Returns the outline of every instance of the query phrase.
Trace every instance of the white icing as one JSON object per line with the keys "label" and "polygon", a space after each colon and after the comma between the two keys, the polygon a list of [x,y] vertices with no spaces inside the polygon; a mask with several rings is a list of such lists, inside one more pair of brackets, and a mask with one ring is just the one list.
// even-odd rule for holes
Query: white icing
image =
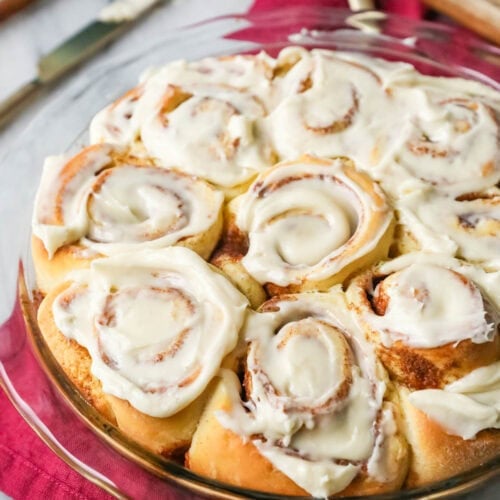
{"label": "white icing", "polygon": [[[374,275],[385,278],[371,291],[375,300],[379,300],[386,304],[385,310],[381,316],[368,308],[359,312],[361,319],[377,332],[383,344],[389,346],[394,342],[399,340],[412,347],[419,348],[431,348],[468,339],[475,343],[490,342],[494,337],[500,318],[492,304],[498,305],[500,286],[500,273],[486,273],[480,269],[442,255],[424,254],[408,254],[378,267]],[[359,284],[355,281],[350,288],[350,297],[365,293],[358,288]]]}
{"label": "white icing", "polygon": [[487,267],[493,269],[500,269],[500,194],[494,192],[488,197],[469,200],[458,200],[430,193],[404,197],[395,203],[396,207],[401,215],[401,221],[415,237],[423,250],[444,252],[466,258],[470,261],[481,262]]}
{"label": "white icing", "polygon": [[[175,414],[199,396],[219,369],[222,359],[236,346],[239,330],[243,322],[247,301],[226,279],[211,269],[196,253],[184,248],[172,247],[158,251],[146,251],[100,259],[93,262],[89,271],[79,273],[80,281],[55,299],[53,306],[54,320],[60,331],[66,336],[74,339],[88,350],[92,360],[92,372],[102,383],[103,391],[128,401],[139,411],[155,417],[165,417]],[[75,299],[71,300],[73,292],[77,294]]]}
{"label": "white icing", "polygon": [[246,194],[233,202],[237,226],[249,235],[249,249],[242,262],[247,271],[260,283],[272,282],[281,285],[297,284],[305,280],[318,280],[327,278],[337,273],[350,263],[374,249],[388,228],[392,217],[383,197],[373,183],[371,193],[365,191],[366,185],[361,185],[349,177],[343,160],[318,160],[307,158],[302,161],[277,166],[267,171],[255,181]]}
{"label": "white icing", "polygon": [[219,86],[200,86],[192,89],[193,95],[173,110],[165,114],[158,110],[156,114],[142,125],[141,136],[147,151],[159,160],[163,166],[174,167],[199,176],[215,184],[226,187],[234,186],[242,183],[255,175],[257,170],[270,164],[270,149],[259,136],[258,127],[258,120],[264,116],[266,111],[262,103],[251,94]]}
{"label": "white icing", "polygon": [[[497,92],[477,82],[458,79],[427,77],[420,74],[409,64],[389,62],[363,55],[317,49],[309,51],[299,47],[287,47],[274,59],[265,54],[204,59],[196,62],[176,61],[154,71],[141,81],[141,95],[136,99],[126,98],[109,106],[94,118],[91,128],[91,142],[107,141],[130,146],[138,153],[153,155],[166,166],[174,166],[195,173],[221,186],[230,187],[245,182],[255,173],[274,162],[273,149],[283,161],[307,153],[322,156],[350,156],[395,198],[411,193],[434,189],[454,196],[491,187],[500,179],[500,159],[497,146],[500,99]],[[171,113],[160,113],[168,86],[176,86],[192,96]],[[202,114],[198,112],[200,101],[206,102],[207,92],[211,101]],[[227,148],[232,139],[240,142],[239,148]],[[193,115],[196,123],[197,134],[191,134]],[[170,116],[173,122],[166,126],[164,120]]]}
{"label": "white icing", "polygon": [[[219,413],[218,417],[222,424],[243,436],[250,437],[257,448],[273,465],[314,496],[326,497],[344,489],[360,471],[363,462],[378,462],[377,477],[387,477],[391,475],[377,459],[371,459],[382,445],[384,438],[380,438],[375,423],[382,406],[385,385],[378,375],[374,353],[354,325],[339,290],[334,290],[329,294],[307,294],[291,295],[273,303],[269,311],[251,314],[243,332],[250,343],[246,363],[251,389],[246,413],[236,399],[232,413]],[[384,417],[388,423],[380,426],[385,436],[394,433],[394,419],[388,410]],[[372,471],[377,469],[372,463]]]}
{"label": "white icing", "polygon": [[400,134],[396,141],[389,145],[384,159],[373,170],[372,175],[381,182],[385,189],[395,197],[399,197],[409,193],[425,191],[432,188],[440,192],[455,195],[484,189],[494,185],[500,178],[500,160],[497,143],[499,134],[498,120],[493,109],[479,100],[461,96],[455,97],[444,92],[438,93],[422,87],[408,88],[394,87],[393,97],[405,111],[406,119],[399,126]]}
{"label": "white icing", "polygon": [[480,430],[491,428],[500,429],[500,361],[477,369],[467,375],[449,384],[442,390],[427,390],[415,391],[409,395],[410,403],[425,413],[432,419],[439,423],[448,433],[459,436],[465,439],[473,439]]}
{"label": "white icing", "polygon": [[[62,161],[55,164],[48,162],[45,167],[34,213],[33,232],[41,238],[50,256],[60,247],[69,243],[79,242],[93,251],[108,255],[134,250],[140,247],[164,247],[173,245],[183,238],[202,233],[216,222],[223,200],[223,194],[196,179],[174,171],[153,167],[133,165],[129,162],[122,165],[115,165],[109,154],[116,152],[111,146],[104,145],[83,151],[72,162],[80,161],[76,175],[65,186],[62,179],[71,170],[70,163]],[[62,199],[61,221],[50,220]]]}
{"label": "white icing", "polygon": [[[269,142],[262,133],[260,122],[267,112],[267,107],[270,94],[273,59],[263,53],[256,56],[237,56],[225,58],[207,58],[197,62],[175,61],[164,67],[149,73],[135,93],[125,96],[101,111],[93,120],[90,129],[91,142],[107,142],[131,146],[135,153],[153,155],[163,167],[174,167],[200,176],[219,186],[231,187],[245,182],[256,174],[258,170],[273,163],[273,155]],[[162,111],[166,103],[175,101],[175,97],[168,102],[167,95],[174,96],[183,95],[184,100],[166,111]]]}
{"label": "white icing", "polygon": [[268,133],[272,137],[274,146],[282,159],[292,159],[302,154],[307,153],[323,156],[350,156],[363,165],[371,165],[377,149],[393,134],[393,122],[387,118],[396,114],[396,109],[391,107],[391,100],[383,88],[382,81],[377,73],[356,61],[348,61],[338,57],[332,51],[316,50],[308,52],[303,49],[291,48],[284,50],[277,59],[278,65],[298,58],[298,62],[281,78],[276,79],[275,84],[279,98],[276,106],[265,120]]}
{"label": "white icing", "polygon": [[159,1],[160,0],[114,0],[111,4],[107,5],[99,12],[98,19],[103,22],[112,23],[117,23],[125,21],[130,21],[136,19],[140,15]]}

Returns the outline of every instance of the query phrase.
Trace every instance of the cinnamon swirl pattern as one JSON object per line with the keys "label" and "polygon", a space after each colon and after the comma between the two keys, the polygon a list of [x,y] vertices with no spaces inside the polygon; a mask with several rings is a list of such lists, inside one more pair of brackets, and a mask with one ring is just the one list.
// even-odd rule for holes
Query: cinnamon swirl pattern
{"label": "cinnamon swirl pattern", "polygon": [[305,153],[328,157],[341,155],[349,156],[366,166],[378,163],[384,143],[392,136],[392,123],[387,118],[387,108],[392,109],[393,103],[390,95],[385,89],[383,76],[385,68],[381,65],[380,72],[362,60],[323,50],[308,51],[300,48],[289,48],[282,51],[276,60],[277,76],[274,81],[279,100],[265,121],[276,149],[282,159],[291,160]]}
{"label": "cinnamon swirl pattern", "polygon": [[500,270],[500,191],[496,189],[491,189],[480,193],[469,193],[452,199],[434,194],[417,194],[403,198],[396,203],[400,221],[404,228],[404,235],[401,239],[400,246],[423,250],[456,255],[469,261],[479,263],[487,269]]}
{"label": "cinnamon swirl pattern", "polygon": [[38,193],[33,220],[33,231],[36,238],[33,243],[34,256],[39,272],[39,287],[49,289],[62,279],[69,269],[88,265],[88,261],[91,257],[129,252],[141,248],[160,248],[177,244],[189,247],[207,259],[217,242],[222,228],[221,210],[223,195],[202,181],[174,170],[160,169],[128,155],[122,149],[109,145],[96,145],[85,149],[69,160],[60,158],[47,160]]}
{"label": "cinnamon swirl pattern", "polygon": [[385,255],[391,238],[392,215],[383,193],[368,177],[356,170],[352,163],[346,159],[324,160],[306,156],[296,161],[277,165],[260,175],[245,194],[231,202],[229,209],[235,227],[227,230],[227,244],[215,256],[214,263],[224,268],[225,262],[232,259],[234,242],[230,233],[241,232],[248,238],[248,248],[239,247],[242,257],[241,264],[254,281],[267,286],[271,294],[293,290],[325,290],[334,284],[340,282],[358,266],[364,265]]}
{"label": "cinnamon swirl pattern", "polygon": [[235,486],[281,495],[371,495],[426,484],[461,473],[500,454],[500,258],[500,93],[476,81],[423,76],[413,66],[345,52],[287,47],[274,58],[264,53],[172,62],[143,74],[137,86],[98,113],[90,125],[90,145],[73,157],[51,157],[46,162],[34,209],[32,248],[38,286],[45,297],[39,309],[39,326],[58,363],[87,401],[124,434],[154,452],[182,459],[192,471]]}
{"label": "cinnamon swirl pattern", "polygon": [[55,322],[60,331],[68,338],[74,339],[88,350],[93,360],[92,371],[102,384],[104,392],[126,400],[142,412],[157,417],[165,417],[174,414],[200,395],[219,368],[223,358],[235,347],[247,300],[233,288],[226,279],[210,269],[199,256],[187,249],[171,247],[160,252],[148,251],[94,261],[88,273],[55,299],[53,309]]}
{"label": "cinnamon swirl pattern", "polygon": [[257,171],[275,162],[275,157],[271,145],[260,130],[260,122],[267,113],[267,104],[270,94],[270,79],[272,75],[272,60],[264,54],[255,57],[230,57],[191,63],[180,61],[152,74],[139,89],[123,97],[97,115],[91,126],[91,142],[107,141],[133,147],[133,151],[153,157],[161,166],[173,167],[198,176],[230,192],[256,175]]}
{"label": "cinnamon swirl pattern", "polygon": [[498,382],[500,375],[500,316],[499,312],[500,272],[486,272],[480,268],[442,255],[418,253],[406,255],[385,263],[353,279],[348,291],[349,300],[367,337],[376,347],[378,356],[395,381],[407,424],[407,437],[414,452],[408,479],[410,485],[424,484],[470,468],[500,453],[499,425]]}
{"label": "cinnamon swirl pattern", "polygon": [[[262,466],[257,462],[267,460],[277,470],[293,481],[281,494],[301,494],[304,490],[314,496],[325,497],[344,490],[351,484],[349,494],[361,494],[395,488],[402,482],[406,472],[406,447],[397,426],[392,403],[386,400],[386,382],[384,374],[368,344],[349,323],[345,323],[347,312],[342,296],[338,291],[327,294],[303,294],[282,296],[265,303],[247,322],[244,332],[248,345],[245,380],[245,402],[239,402],[238,392],[233,393],[229,410],[215,412],[219,421],[204,422],[196,432],[188,458],[190,468],[219,477],[218,457],[203,454],[203,446],[210,445],[213,426],[222,425],[227,431],[250,440],[260,454],[245,460],[244,470]],[[220,473],[236,477],[245,486],[245,473],[228,470]],[[275,473],[272,480],[280,484],[280,475]],[[234,453],[238,458],[238,450],[235,446]]]}
{"label": "cinnamon swirl pattern", "polygon": [[427,190],[431,189],[450,196],[458,196],[468,192],[480,191],[494,186],[500,179],[500,157],[498,153],[498,144],[500,140],[500,113],[489,103],[473,97],[452,97],[448,92],[418,87],[406,88],[394,88],[394,99],[399,101],[401,106],[407,107],[407,122],[400,124],[401,132],[394,144],[391,152],[375,169],[374,175],[379,179],[386,190],[399,197],[409,192]]}

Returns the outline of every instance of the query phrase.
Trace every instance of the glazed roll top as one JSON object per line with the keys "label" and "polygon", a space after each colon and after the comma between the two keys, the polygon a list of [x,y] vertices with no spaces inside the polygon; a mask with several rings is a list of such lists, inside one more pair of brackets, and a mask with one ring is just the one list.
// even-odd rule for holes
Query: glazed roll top
{"label": "glazed roll top", "polygon": [[[391,154],[387,156],[386,161],[395,163],[388,166],[382,162],[378,170],[382,184],[387,187],[388,191],[403,194],[405,190],[420,190],[427,187],[452,196],[456,196],[473,191],[479,191],[494,186],[500,179],[500,158],[498,154],[498,141],[500,136],[499,113],[479,96],[463,97],[454,97],[453,89],[436,89],[423,86],[416,86],[408,88],[394,86],[394,97],[406,108],[404,112],[408,117],[408,121],[401,124],[400,137],[394,142]],[[463,81],[463,91],[468,90],[467,82]]]}
{"label": "glazed roll top", "polygon": [[75,282],[59,295],[52,306],[55,323],[62,334],[74,340],[87,349],[92,359],[92,373],[102,382],[102,391],[128,401],[141,412],[156,417],[167,417],[180,411],[201,394],[220,367],[223,358],[235,347],[244,317],[247,301],[229,282],[192,251],[177,246],[159,251],[146,251],[95,260],[88,271],[83,271],[75,277]]}
{"label": "glazed roll top", "polygon": [[302,285],[306,288],[311,284],[326,281],[332,284],[348,274],[350,268],[361,260],[373,258],[373,252],[379,250],[382,255],[388,249],[384,241],[391,226],[392,214],[380,189],[365,175],[356,170],[350,161],[342,158],[331,160],[306,156],[296,161],[278,165],[261,174],[246,193],[234,201],[230,208],[234,212],[236,226],[249,236],[249,248],[241,263],[251,276],[261,283],[272,283],[281,286]]}
{"label": "glazed roll top", "polygon": [[[381,333],[384,344],[390,345],[397,340],[401,340],[407,345],[414,347],[433,348],[452,342],[458,342],[468,339],[475,343],[491,342],[496,332],[498,316],[487,299],[483,299],[480,288],[465,275],[475,275],[472,269],[465,269],[465,273],[440,265],[439,258],[435,264],[430,257],[428,263],[422,259],[390,274],[376,285],[372,299],[375,314],[369,315],[368,322]],[[398,264],[394,262],[380,267],[380,273],[390,272],[390,268],[397,268]],[[476,270],[479,280],[488,278],[480,270]]]}
{"label": "glazed roll top", "polygon": [[[369,165],[378,163],[385,143],[393,133],[391,125],[393,106],[391,97],[386,91],[383,79],[378,72],[387,69],[382,65],[365,64],[362,59],[350,58],[341,53],[335,54],[330,51],[318,50],[308,51],[302,48],[293,47],[282,50],[277,59],[278,74],[274,82],[277,101],[272,113],[266,118],[266,125],[278,153],[283,160],[289,160],[306,153],[322,156],[351,156],[358,162]],[[400,65],[394,65],[395,72],[400,69]]]}
{"label": "glazed roll top", "polygon": [[479,263],[484,267],[491,270],[500,270],[500,192],[496,189],[491,189],[480,193],[469,193],[454,198],[433,194],[416,194],[400,199],[396,204],[400,219],[406,230],[415,240],[421,250],[446,253],[464,258],[470,261]]}
{"label": "glazed roll top", "polygon": [[276,161],[269,141],[259,132],[261,119],[266,116],[270,92],[270,79],[272,75],[272,59],[263,54],[256,57],[237,56],[217,59],[210,58],[197,62],[178,61],[151,74],[132,96],[127,95],[99,113],[93,121],[91,128],[91,142],[110,141],[114,143],[131,145],[135,152],[153,157],[163,166],[176,168],[201,177],[221,187],[231,188],[246,182],[260,170]]}
{"label": "glazed roll top", "polygon": [[[348,295],[368,338],[377,345],[380,358],[399,384],[412,390],[409,400],[437,420],[465,439],[472,437],[480,428],[496,427],[498,404],[494,401],[498,391],[497,383],[500,355],[499,334],[500,316],[499,312],[500,276],[498,272],[486,272],[480,268],[443,255],[419,253],[406,255],[380,265],[373,271],[356,277],[349,286]],[[470,420],[477,417],[482,424],[470,424]],[[481,414],[480,406],[483,402],[486,408]],[[470,434],[471,425],[476,431]],[[446,423],[447,414],[451,420]],[[472,400],[467,402],[466,395]]]}
{"label": "glazed roll top", "polygon": [[442,389],[429,389],[412,392],[408,398],[411,404],[426,414],[433,420],[437,422],[450,434],[459,436],[466,440],[474,438],[479,432],[485,429],[500,429],[500,360],[496,362],[474,370],[466,375],[448,384]]}
{"label": "glazed roll top", "polygon": [[[77,242],[100,254],[110,255],[146,247],[167,247],[190,237],[209,232],[220,217],[223,195],[202,181],[174,170],[161,169],[150,165],[143,161],[126,155],[123,149],[104,144],[88,147],[69,160],[62,158],[50,158],[46,163],[37,197],[33,219],[33,231],[42,241],[49,256],[53,256],[57,250],[65,245]],[[201,253],[209,254],[215,242]]]}
{"label": "glazed roll top", "polygon": [[362,470],[369,476],[381,482],[394,480],[394,455],[386,456],[386,449],[396,429],[393,412],[383,401],[386,386],[372,351],[364,339],[343,323],[348,311],[337,291],[330,296],[319,294],[302,294],[283,296],[265,303],[246,323],[245,334],[249,343],[245,377],[246,403],[234,406],[232,412],[218,415],[221,423],[241,436],[248,436],[263,456],[298,485],[314,496],[327,496],[345,489]]}
{"label": "glazed roll top", "polygon": [[385,346],[390,346],[399,341],[413,348],[432,348],[468,340],[476,344],[491,342],[496,335],[499,322],[500,273],[487,273],[482,269],[444,255],[425,253],[414,253],[383,263],[370,271],[355,278],[349,287],[348,294],[361,319]]}

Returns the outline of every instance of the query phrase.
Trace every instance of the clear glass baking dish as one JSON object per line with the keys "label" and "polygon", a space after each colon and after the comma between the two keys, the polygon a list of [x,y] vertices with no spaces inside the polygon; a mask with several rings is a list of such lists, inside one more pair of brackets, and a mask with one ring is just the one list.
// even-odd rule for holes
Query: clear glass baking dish
{"label": "clear glass baking dish", "polygon": [[[50,154],[76,150],[86,143],[88,122],[96,112],[135,84],[139,74],[149,67],[180,58],[197,59],[207,56],[265,50],[274,54],[283,47],[292,44],[362,52],[388,59],[411,62],[426,74],[462,77],[479,80],[500,91],[500,49],[488,45],[453,28],[373,12],[354,14],[347,10],[301,7],[275,10],[243,16],[226,16],[176,31],[137,53],[78,78],[61,91],[38,116],[8,153],[1,164],[0,209],[2,223],[0,232],[0,384],[22,416],[53,451],[79,473],[117,497],[149,498],[158,497],[192,498],[199,495],[223,498],[272,498],[268,495],[224,485],[193,474],[177,463],[162,457],[153,455],[131,442],[116,429],[108,424],[87,404],[57,368],[38,331],[34,313],[37,303],[29,245],[30,221],[34,194],[39,181],[43,158]],[[455,477],[417,490],[407,490],[375,498],[442,498],[474,490],[474,498],[490,498],[500,471],[500,456],[494,461]]]}

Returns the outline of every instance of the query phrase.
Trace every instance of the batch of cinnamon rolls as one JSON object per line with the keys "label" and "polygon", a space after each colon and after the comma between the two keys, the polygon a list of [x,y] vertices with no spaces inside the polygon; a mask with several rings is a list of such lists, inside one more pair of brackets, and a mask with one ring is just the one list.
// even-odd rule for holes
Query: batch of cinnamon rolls
{"label": "batch of cinnamon rolls", "polygon": [[235,486],[277,494],[323,497],[375,494],[424,485],[461,473],[500,455],[500,93],[474,81],[423,76],[407,63],[389,62],[357,54],[289,47],[272,57],[264,53],[174,62],[145,74],[139,85],[98,113],[90,124],[90,145],[73,156],[50,157],[45,164],[34,208],[32,248],[38,287],[44,296],[38,314],[39,326],[60,367],[91,405],[127,436],[153,452],[177,459],[199,475]]}

